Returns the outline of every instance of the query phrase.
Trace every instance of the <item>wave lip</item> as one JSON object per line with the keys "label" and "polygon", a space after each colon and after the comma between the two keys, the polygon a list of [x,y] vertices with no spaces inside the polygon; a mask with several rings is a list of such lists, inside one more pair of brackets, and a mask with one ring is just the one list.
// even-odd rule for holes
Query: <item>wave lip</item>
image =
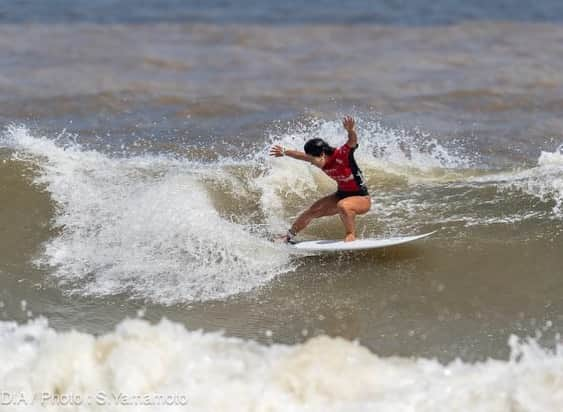
{"label": "wave lip", "polygon": [[[559,217],[563,217],[563,144],[557,148],[556,152],[542,152],[538,160],[538,166],[542,171],[539,176],[534,179],[534,184],[529,186],[531,193],[539,197],[543,200],[551,196],[556,201],[552,211]],[[547,178],[542,179],[541,173]]]}
{"label": "wave lip", "polygon": [[552,212],[554,217],[558,219],[563,218],[563,145],[561,145],[553,152],[541,151],[536,166],[528,169],[518,170],[479,177],[470,179],[475,182],[492,182],[505,189],[519,190],[544,202],[553,202]]}
{"label": "wave lip", "polygon": [[265,283],[277,275],[292,269],[289,254],[282,248],[248,231],[245,226],[227,219],[219,214],[209,196],[202,178],[207,172],[205,166],[188,161],[148,155],[128,158],[113,158],[99,152],[83,150],[73,142],[63,146],[49,139],[33,137],[26,128],[12,127],[5,133],[4,142],[17,151],[15,156],[38,164],[40,172],[35,181],[47,190],[57,205],[54,225],[60,229],[60,234],[46,243],[43,256],[36,262],[56,268],[54,273],[66,290],[84,295],[112,295],[125,293],[132,297],[168,304],[189,301],[218,299],[249,290]]}
{"label": "wave lip", "polygon": [[[75,395],[85,399],[94,394],[103,393],[126,394],[130,396],[157,394],[185,396],[188,403],[172,410],[224,411],[346,411],[353,410],[402,411],[490,411],[557,412],[563,403],[563,349],[560,344],[552,351],[540,348],[534,340],[520,341],[514,336],[508,341],[513,352],[507,361],[493,360],[471,364],[458,360],[445,365],[430,359],[382,358],[356,343],[339,338],[320,336],[294,346],[277,345],[263,346],[251,341],[198,331],[190,332],[181,325],[165,320],[153,325],[139,319],[122,321],[114,331],[98,337],[74,331],[62,333],[49,328],[45,319],[39,319],[20,326],[7,322],[0,323],[0,379],[8,385],[2,389],[11,393],[23,392],[28,399],[38,393]],[[99,405],[83,405],[83,411],[99,410]],[[111,405],[120,411],[124,405]],[[64,410],[56,405],[52,410]]]}

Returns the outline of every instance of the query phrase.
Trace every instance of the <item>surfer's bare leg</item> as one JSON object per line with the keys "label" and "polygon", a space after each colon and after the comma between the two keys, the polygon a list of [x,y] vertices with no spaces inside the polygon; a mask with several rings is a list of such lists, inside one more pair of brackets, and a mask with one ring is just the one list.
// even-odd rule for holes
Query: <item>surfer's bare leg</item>
{"label": "surfer's bare leg", "polygon": [[344,241],[352,241],[356,239],[355,222],[355,216],[367,213],[371,207],[371,198],[368,196],[351,196],[337,202],[337,209],[345,228],[346,233]]}
{"label": "surfer's bare leg", "polygon": [[313,219],[328,216],[332,216],[338,214],[339,212],[337,207],[338,199],[335,194],[332,194],[324,197],[318,200],[305,211],[299,215],[291,227],[291,231],[296,234],[305,228]]}

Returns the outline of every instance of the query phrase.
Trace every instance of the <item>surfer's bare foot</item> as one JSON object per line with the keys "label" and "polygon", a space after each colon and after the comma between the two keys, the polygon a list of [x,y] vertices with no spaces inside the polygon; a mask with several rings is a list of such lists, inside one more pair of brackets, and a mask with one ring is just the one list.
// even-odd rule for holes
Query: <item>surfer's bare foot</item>
{"label": "surfer's bare foot", "polygon": [[271,240],[275,243],[288,243],[289,241],[289,239],[287,235],[280,235],[276,236]]}
{"label": "surfer's bare foot", "polygon": [[273,241],[276,243],[285,243],[292,244],[296,243],[294,239],[295,235],[295,233],[290,230],[289,229],[286,235],[281,235],[274,237]]}
{"label": "surfer's bare foot", "polygon": [[350,233],[346,235],[344,241],[347,242],[355,241],[356,239],[355,235]]}

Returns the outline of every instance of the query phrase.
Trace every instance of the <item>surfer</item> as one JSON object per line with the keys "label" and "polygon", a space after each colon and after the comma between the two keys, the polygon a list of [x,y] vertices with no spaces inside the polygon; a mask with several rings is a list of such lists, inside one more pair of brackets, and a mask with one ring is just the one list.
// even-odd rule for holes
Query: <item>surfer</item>
{"label": "surfer", "polygon": [[356,239],[355,223],[355,216],[367,213],[371,207],[371,200],[361,171],[357,165],[353,155],[358,146],[357,137],[355,130],[355,121],[350,115],[343,118],[343,125],[348,134],[348,139],[345,144],[337,148],[332,147],[322,139],[316,138],[308,140],[304,146],[304,152],[287,149],[279,145],[274,145],[269,152],[271,156],[279,157],[288,156],[298,160],[306,161],[320,168],[330,177],[337,182],[337,191],[316,201],[309,208],[299,215],[287,233],[282,239],[286,242],[293,242],[293,238],[309,224],[313,219],[328,216],[339,214],[345,228],[345,236],[344,241],[352,241]]}

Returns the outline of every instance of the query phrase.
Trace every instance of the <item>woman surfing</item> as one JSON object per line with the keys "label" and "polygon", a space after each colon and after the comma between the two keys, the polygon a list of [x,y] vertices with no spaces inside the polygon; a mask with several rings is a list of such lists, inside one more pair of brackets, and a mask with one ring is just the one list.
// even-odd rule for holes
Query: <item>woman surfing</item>
{"label": "woman surfing", "polygon": [[356,239],[355,223],[355,216],[367,213],[371,207],[371,200],[361,171],[357,165],[353,155],[358,146],[357,135],[355,131],[355,121],[350,115],[343,118],[343,125],[348,134],[348,139],[345,144],[337,148],[332,147],[322,139],[318,138],[308,140],[304,146],[304,152],[287,149],[279,145],[273,146],[270,151],[271,156],[279,157],[288,156],[295,159],[306,161],[320,168],[330,177],[337,182],[337,191],[316,201],[309,208],[299,215],[285,236],[282,237],[283,241],[290,243],[294,243],[294,237],[301,231],[314,219],[339,214],[345,229],[345,236],[344,241],[348,242]]}

